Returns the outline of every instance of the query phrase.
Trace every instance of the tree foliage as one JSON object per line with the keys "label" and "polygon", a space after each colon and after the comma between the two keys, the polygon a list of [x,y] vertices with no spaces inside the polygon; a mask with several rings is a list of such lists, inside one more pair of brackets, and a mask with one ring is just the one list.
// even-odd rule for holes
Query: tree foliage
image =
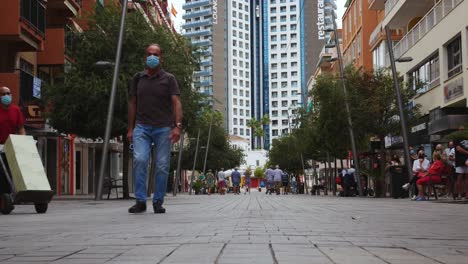
{"label": "tree foliage", "polygon": [[[45,99],[52,110],[47,113],[51,125],[60,132],[74,134],[89,138],[103,137],[106,122],[108,105],[112,81],[113,67],[97,67],[95,62],[102,61],[114,62],[119,30],[120,12],[118,8],[108,4],[101,12],[85,14],[83,18],[89,26],[87,30],[75,35],[75,47],[68,55],[74,60],[70,68],[65,74],[63,82],[56,83],[46,88]],[[163,26],[156,26],[153,30],[139,12],[133,12],[128,14],[126,21],[120,68],[119,72],[116,99],[113,117],[112,136],[117,136],[125,134],[127,125],[128,88],[134,74],[144,69],[144,53],[147,46],[152,43],[157,43],[161,46],[163,55],[163,68],[175,75],[181,90],[181,99],[184,111],[184,124],[191,130],[191,121],[195,119],[195,112],[199,107],[200,95],[191,89],[193,71],[197,66],[197,58],[192,53],[192,49],[184,38],[171,32]]]}
{"label": "tree foliage", "polygon": [[223,125],[223,118],[221,113],[207,109],[204,109],[199,115],[197,123],[193,129],[193,133],[190,133],[192,140],[189,140],[187,145],[184,150],[183,161],[182,163],[183,169],[191,170],[193,165],[196,148],[196,138],[199,128],[200,130],[200,137],[197,161],[195,168],[197,170],[203,170],[204,161],[208,139],[211,118],[213,118],[210,143],[208,150],[208,155],[206,164],[206,170],[210,169],[215,170],[222,168],[233,168],[243,163],[245,156],[244,152],[240,149],[238,149],[229,143],[228,135]]}

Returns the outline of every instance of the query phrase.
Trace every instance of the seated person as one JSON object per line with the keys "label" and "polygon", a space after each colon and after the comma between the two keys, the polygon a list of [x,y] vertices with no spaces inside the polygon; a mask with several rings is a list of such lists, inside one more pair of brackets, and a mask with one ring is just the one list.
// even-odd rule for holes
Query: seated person
{"label": "seated person", "polygon": [[442,156],[440,152],[436,151],[435,151],[433,155],[433,159],[434,161],[425,175],[420,175],[419,180],[418,178],[416,182],[418,191],[418,196],[416,197],[416,201],[425,201],[426,199],[424,195],[424,186],[428,184],[431,180],[433,184],[434,183],[439,183],[443,180],[441,180],[441,176],[445,171],[445,167],[443,162],[442,161]]}

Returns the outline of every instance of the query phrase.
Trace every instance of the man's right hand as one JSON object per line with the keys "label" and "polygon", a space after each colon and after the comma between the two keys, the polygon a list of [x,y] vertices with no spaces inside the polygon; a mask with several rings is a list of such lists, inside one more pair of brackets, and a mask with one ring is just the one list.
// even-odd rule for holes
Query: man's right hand
{"label": "man's right hand", "polygon": [[128,130],[127,135],[127,139],[129,142],[130,143],[134,142],[133,141],[133,128],[132,130]]}

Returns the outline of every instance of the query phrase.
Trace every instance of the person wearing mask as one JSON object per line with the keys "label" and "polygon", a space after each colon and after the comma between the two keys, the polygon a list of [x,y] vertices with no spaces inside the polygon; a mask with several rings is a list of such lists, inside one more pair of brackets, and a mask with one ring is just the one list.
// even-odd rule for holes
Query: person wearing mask
{"label": "person wearing mask", "polygon": [[182,106],[180,100],[180,92],[177,80],[173,75],[163,70],[162,66],[163,60],[163,54],[159,44],[150,44],[145,51],[146,68],[144,72],[135,75],[129,91],[128,124],[127,138],[134,146],[133,153],[134,157],[133,166],[133,174],[135,178],[135,189],[136,203],[128,209],[128,213],[142,213],[146,211],[147,186],[147,176],[148,164],[152,143],[155,147],[155,176],[154,185],[153,207],[154,213],[165,213],[166,209],[162,206],[166,192],[170,163],[171,145],[179,141],[182,130]]}
{"label": "person wearing mask", "polygon": [[417,201],[425,201],[427,200],[425,196],[424,195],[424,186],[431,182],[436,184],[441,182],[441,177],[445,170],[445,166],[442,160],[442,155],[439,151],[435,150],[433,156],[433,163],[430,167],[427,172],[423,173],[420,173],[418,178],[416,182],[418,193],[417,197],[414,199]]}
{"label": "person wearing mask", "polygon": [[[25,135],[26,133],[24,126],[25,119],[20,109],[17,105],[12,102],[13,100],[10,89],[7,87],[0,87],[0,153],[1,157],[5,163],[7,162],[5,154],[3,152],[3,146],[10,135],[13,134]],[[3,175],[4,172],[2,168],[0,168],[0,194],[5,193],[10,193],[11,191],[5,175]]]}
{"label": "person wearing mask", "polygon": [[403,185],[402,187],[403,189],[408,190],[410,186],[414,186],[412,200],[415,200],[417,197],[416,193],[417,193],[416,185],[415,185],[417,180],[421,177],[425,176],[430,166],[430,162],[429,161],[426,157],[423,150],[419,150],[418,153],[418,159],[413,162],[413,166],[412,170],[413,172],[413,176],[410,181],[410,182]]}

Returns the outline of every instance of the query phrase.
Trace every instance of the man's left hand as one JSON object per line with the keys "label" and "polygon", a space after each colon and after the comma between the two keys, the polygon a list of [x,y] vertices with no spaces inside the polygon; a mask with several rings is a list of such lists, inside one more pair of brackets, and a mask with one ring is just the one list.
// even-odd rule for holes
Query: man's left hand
{"label": "man's left hand", "polygon": [[177,127],[175,127],[171,130],[170,135],[170,139],[172,144],[177,143],[179,141],[182,131],[182,129]]}

